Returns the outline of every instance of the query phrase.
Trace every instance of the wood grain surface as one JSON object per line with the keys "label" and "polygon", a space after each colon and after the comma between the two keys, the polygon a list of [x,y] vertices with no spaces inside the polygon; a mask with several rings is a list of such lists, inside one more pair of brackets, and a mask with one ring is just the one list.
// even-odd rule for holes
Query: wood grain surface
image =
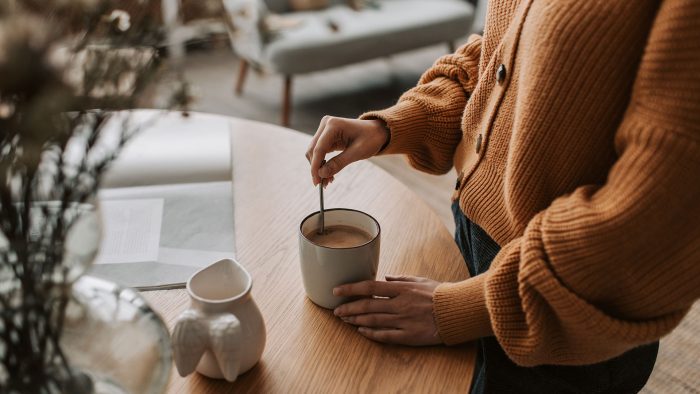
{"label": "wood grain surface", "polygon": [[[298,258],[298,234],[300,221],[311,212],[318,210],[318,193],[311,183],[308,164],[304,156],[310,137],[277,126],[231,118],[235,235],[238,261],[251,273],[253,280],[253,296],[264,316],[267,332],[266,348],[258,365],[232,383],[209,379],[196,374],[181,379],[174,367],[168,393],[320,393],[469,392],[476,348],[472,345],[453,347],[440,346],[416,348],[379,344],[364,338],[354,329],[307,299],[304,292]],[[368,162],[360,162],[348,166],[325,191],[326,208],[343,207],[362,210],[377,218],[382,228],[379,278],[390,273],[424,276],[443,281],[458,281],[469,277],[466,267],[452,238],[438,218],[420,198],[381,169]],[[178,314],[187,308],[189,300],[184,289],[143,293],[155,310],[160,313],[171,329]],[[194,119],[210,115],[193,114]]]}

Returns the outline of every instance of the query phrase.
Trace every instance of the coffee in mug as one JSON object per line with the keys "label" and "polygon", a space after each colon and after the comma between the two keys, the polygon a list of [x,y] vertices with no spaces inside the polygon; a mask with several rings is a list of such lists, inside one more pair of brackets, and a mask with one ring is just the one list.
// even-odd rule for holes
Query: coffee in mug
{"label": "coffee in mug", "polygon": [[372,236],[368,233],[358,228],[346,225],[334,225],[332,226],[326,226],[323,232],[318,231],[321,229],[311,230],[305,235],[308,240],[317,245],[332,248],[348,248],[360,246],[372,240]]}

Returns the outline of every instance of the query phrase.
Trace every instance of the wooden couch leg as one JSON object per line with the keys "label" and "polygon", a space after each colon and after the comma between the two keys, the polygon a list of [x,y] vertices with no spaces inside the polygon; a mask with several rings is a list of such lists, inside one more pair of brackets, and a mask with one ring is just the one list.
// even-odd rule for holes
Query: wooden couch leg
{"label": "wooden couch leg", "polygon": [[240,63],[238,76],[235,88],[235,94],[239,96],[242,94],[245,81],[249,67],[249,63],[245,60],[241,59]]}
{"label": "wooden couch leg", "polygon": [[286,75],[285,78],[283,92],[282,117],[281,122],[283,127],[289,127],[290,123],[291,99],[292,77],[291,75]]}

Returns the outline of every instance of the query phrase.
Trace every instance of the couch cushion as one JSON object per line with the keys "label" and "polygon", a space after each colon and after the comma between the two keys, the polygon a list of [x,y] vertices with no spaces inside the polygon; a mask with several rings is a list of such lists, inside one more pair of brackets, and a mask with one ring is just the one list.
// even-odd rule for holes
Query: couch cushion
{"label": "couch cushion", "polygon": [[[455,40],[468,34],[473,17],[473,6],[464,0],[383,0],[377,8],[370,8],[357,12],[345,6],[339,5],[320,11],[292,13],[303,20],[300,27],[283,31],[264,48],[263,57],[265,65],[275,71],[285,74],[297,74],[326,69],[396,53],[442,42]],[[337,26],[337,31],[333,31],[331,24]]]}

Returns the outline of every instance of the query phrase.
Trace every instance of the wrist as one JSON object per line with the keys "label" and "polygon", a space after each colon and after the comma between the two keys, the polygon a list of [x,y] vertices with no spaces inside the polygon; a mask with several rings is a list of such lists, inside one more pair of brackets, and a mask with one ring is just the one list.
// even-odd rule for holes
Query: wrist
{"label": "wrist", "polygon": [[373,119],[372,121],[374,122],[377,129],[379,132],[377,133],[383,137],[383,142],[380,147],[376,154],[380,153],[389,145],[391,138],[391,133],[389,128],[385,121],[381,119]]}

